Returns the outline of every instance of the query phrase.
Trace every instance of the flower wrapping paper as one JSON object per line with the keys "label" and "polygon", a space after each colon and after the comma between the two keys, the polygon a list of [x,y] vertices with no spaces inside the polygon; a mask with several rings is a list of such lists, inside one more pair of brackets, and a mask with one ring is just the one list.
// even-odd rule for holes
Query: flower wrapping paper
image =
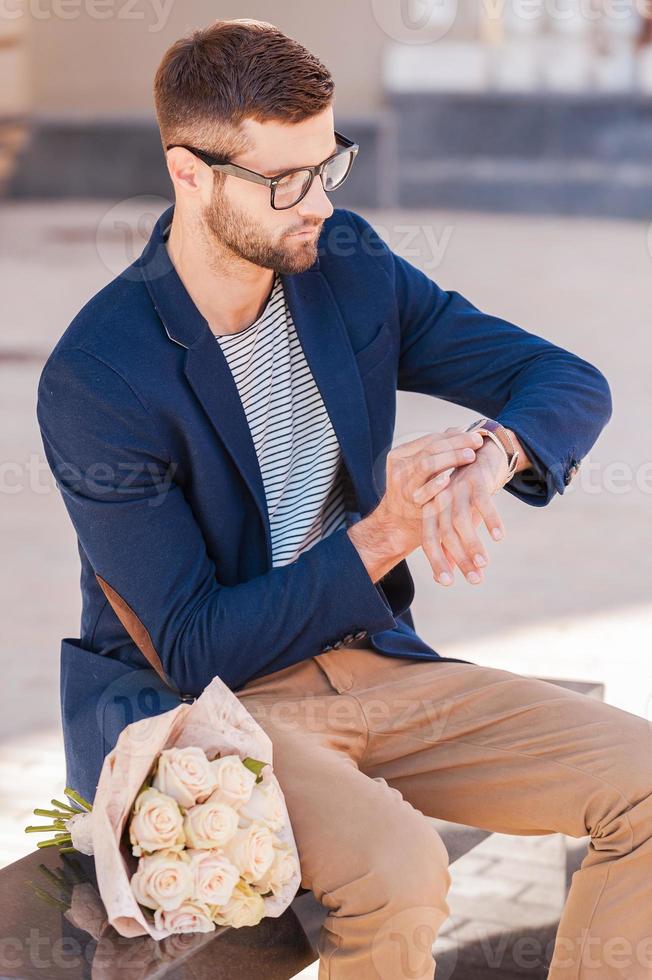
{"label": "flower wrapping paper", "polygon": [[[143,913],[131,889],[131,857],[122,840],[135,798],[161,750],[178,747],[200,746],[210,758],[218,755],[238,754],[242,759],[248,756],[267,763],[262,772],[263,783],[274,779],[271,741],[232,691],[216,676],[194,703],[183,703],[173,710],[132,723],[122,731],[115,746],[104,759],[93,804],[92,833],[95,867],[99,891],[106,908],[108,921],[124,938],[148,935],[157,940],[166,938],[171,934],[154,926]],[[299,887],[301,875],[299,870],[278,894],[263,898],[266,917],[279,917],[290,904]],[[288,812],[283,797],[284,824],[276,833],[280,840],[290,848],[298,863],[298,855]]]}

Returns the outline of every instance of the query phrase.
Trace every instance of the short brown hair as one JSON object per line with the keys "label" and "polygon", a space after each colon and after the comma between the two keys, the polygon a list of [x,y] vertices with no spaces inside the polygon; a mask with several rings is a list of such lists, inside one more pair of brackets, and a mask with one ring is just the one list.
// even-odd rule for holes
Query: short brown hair
{"label": "short brown hair", "polygon": [[334,84],[328,69],[300,43],[284,34],[272,24],[250,19],[218,20],[179,39],[166,51],[157,70],[154,83],[155,106],[163,147],[171,143],[189,143],[227,157],[246,149],[247,143],[237,129],[243,120],[299,122],[326,109],[333,98]]}

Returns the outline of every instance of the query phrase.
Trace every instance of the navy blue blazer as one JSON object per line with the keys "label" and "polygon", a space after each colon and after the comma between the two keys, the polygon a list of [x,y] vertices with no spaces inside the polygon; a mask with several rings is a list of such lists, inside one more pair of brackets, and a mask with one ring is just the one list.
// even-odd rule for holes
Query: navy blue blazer
{"label": "navy blue blazer", "polygon": [[[37,413],[45,454],[76,532],[81,563],[82,612],[79,638],[66,636],[61,643],[61,699],[68,781],[92,800],[102,760],[127,722],[176,706],[178,698],[147,664],[155,658],[177,692],[198,695],[216,673],[235,691],[252,678],[285,668],[356,634],[368,634],[375,649],[385,655],[445,659],[416,634],[410,609],[415,587],[405,560],[374,585],[344,527],[328,535],[289,565],[273,568],[263,483],[244,410],[222,350],[188,294],[170,260],[165,243],[174,208],[163,212],[141,256],[93,297],[74,318],[50,354],[39,379]],[[385,459],[393,441],[397,390],[423,392],[498,420],[517,434],[534,466],[516,476],[504,489],[529,504],[543,507],[564,490],[612,414],[610,390],[603,373],[581,357],[497,317],[481,312],[457,292],[444,290],[385,244],[368,222],[354,212],[337,208],[322,228],[317,262],[307,271],[282,277],[286,295],[302,346],[339,439],[349,510],[364,518],[384,493]]]}

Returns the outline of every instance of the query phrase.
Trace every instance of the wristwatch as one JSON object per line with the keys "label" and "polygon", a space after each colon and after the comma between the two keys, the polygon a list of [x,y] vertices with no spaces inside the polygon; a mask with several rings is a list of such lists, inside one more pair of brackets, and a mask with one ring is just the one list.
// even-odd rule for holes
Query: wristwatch
{"label": "wristwatch", "polygon": [[496,421],[488,418],[480,418],[472,423],[465,431],[476,431],[483,435],[488,437],[498,445],[505,452],[508,462],[508,472],[505,483],[509,482],[515,473],[519,457],[519,453],[514,444],[505,427]]}

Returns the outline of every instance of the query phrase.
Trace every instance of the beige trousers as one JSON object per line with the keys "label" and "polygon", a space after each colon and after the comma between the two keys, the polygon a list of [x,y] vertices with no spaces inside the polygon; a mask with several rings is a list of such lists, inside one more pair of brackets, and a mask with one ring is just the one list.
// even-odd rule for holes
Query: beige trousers
{"label": "beige trousers", "polygon": [[319,937],[319,980],[432,980],[436,971],[431,946],[450,911],[446,898],[451,883],[446,847],[424,814],[507,834],[538,835],[559,832],[575,837],[592,836],[582,866],[574,875],[557,934],[548,975],[551,980],[648,980],[652,975],[652,728],[646,719],[577,693],[505,670],[466,663],[393,658],[356,645],[325,653],[246,684],[236,694],[272,738],[275,769],[285,794],[302,866],[302,882],[329,911]]}

